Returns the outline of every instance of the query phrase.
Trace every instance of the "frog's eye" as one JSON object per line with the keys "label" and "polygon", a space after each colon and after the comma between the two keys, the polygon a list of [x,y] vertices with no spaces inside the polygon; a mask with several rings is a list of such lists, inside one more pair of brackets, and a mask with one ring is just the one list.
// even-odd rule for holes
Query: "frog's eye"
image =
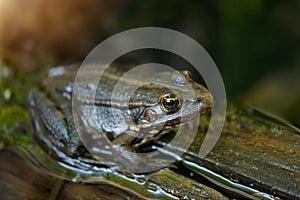
{"label": "frog's eye", "polygon": [[180,107],[180,101],[178,97],[174,94],[165,94],[160,97],[160,103],[164,110],[168,111],[169,112],[173,112],[177,111]]}

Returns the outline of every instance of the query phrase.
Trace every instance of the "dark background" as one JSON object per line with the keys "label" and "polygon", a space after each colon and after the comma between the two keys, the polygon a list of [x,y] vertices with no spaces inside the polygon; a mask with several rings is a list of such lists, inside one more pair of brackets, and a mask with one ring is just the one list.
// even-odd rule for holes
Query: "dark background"
{"label": "dark background", "polygon": [[292,68],[299,64],[300,48],[300,2],[296,0],[288,1],[269,0],[263,1],[257,0],[245,1],[227,0],[185,1],[174,1],[170,0],[164,1],[156,0],[130,4],[123,13],[118,31],[133,28],[147,26],[156,26],[169,28],[180,31],[188,35],[200,43],[208,52],[214,60],[222,73],[228,95],[232,96],[243,92],[254,83],[268,74],[283,68]]}

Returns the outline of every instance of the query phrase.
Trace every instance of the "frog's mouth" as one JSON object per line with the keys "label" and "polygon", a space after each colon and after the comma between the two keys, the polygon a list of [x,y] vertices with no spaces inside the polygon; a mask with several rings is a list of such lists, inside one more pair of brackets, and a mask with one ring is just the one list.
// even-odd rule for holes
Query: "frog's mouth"
{"label": "frog's mouth", "polygon": [[195,119],[208,112],[211,108],[211,103],[206,101],[207,100],[200,99],[196,99],[198,100],[186,100],[185,102],[185,106],[182,108],[179,116],[177,113],[173,116],[170,117],[174,119],[168,120],[165,124],[165,125],[172,126],[179,125]]}

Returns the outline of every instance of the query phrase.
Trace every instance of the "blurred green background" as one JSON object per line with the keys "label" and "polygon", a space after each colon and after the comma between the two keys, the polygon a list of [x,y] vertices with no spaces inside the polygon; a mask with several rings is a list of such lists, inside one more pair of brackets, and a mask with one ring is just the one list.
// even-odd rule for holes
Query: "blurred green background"
{"label": "blurred green background", "polygon": [[231,96],[244,92],[251,85],[268,74],[283,68],[292,68],[299,64],[300,48],[300,28],[299,24],[300,16],[300,2],[295,0],[289,1],[268,0],[264,1],[258,0],[243,0],[239,1],[235,0],[189,1],[174,1],[170,0],[164,1],[155,0],[133,3],[125,11],[119,30],[125,30],[131,28],[147,26],[155,26],[171,28],[182,32],[190,36],[199,42],[209,53],[212,57],[222,73],[228,95]]}
{"label": "blurred green background", "polygon": [[[1,55],[3,63],[9,66],[13,66],[14,70],[27,72],[37,71],[36,67],[49,66],[71,63],[83,59],[88,52],[100,42],[112,35],[128,29],[149,26],[156,26],[174,29],[188,35],[200,43],[208,52],[214,60],[222,75],[225,84],[228,97],[242,99],[254,106],[275,114],[287,119],[300,126],[300,88],[300,82],[298,78],[300,71],[300,28],[299,24],[300,14],[300,1],[296,0],[285,1],[275,0],[205,0],[177,1],[169,0],[135,1],[131,0],[117,1],[97,1],[93,0],[87,1],[80,0],[72,1],[68,0],[56,1],[45,0],[37,2],[30,0],[25,9],[19,9],[19,18],[10,18],[12,22],[2,26],[2,33],[5,29],[7,34],[0,34],[2,41]],[[40,19],[47,28],[31,25]],[[6,28],[14,25],[13,20],[17,20],[19,28]],[[19,7],[20,1],[12,0],[9,2],[15,2],[15,7]],[[17,31],[18,34],[11,34],[8,30]],[[32,3],[40,4],[44,3],[42,8],[37,6]],[[24,20],[32,16],[33,21]],[[8,56],[15,52],[17,56]],[[57,28],[62,24],[61,29]],[[35,41],[31,43],[27,41]]]}

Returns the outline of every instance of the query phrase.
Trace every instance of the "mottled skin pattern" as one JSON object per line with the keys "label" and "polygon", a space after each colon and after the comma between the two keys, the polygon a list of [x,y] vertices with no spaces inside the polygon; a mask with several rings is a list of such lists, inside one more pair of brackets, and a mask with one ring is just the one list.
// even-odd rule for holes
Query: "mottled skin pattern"
{"label": "mottled skin pattern", "polygon": [[[43,91],[35,89],[30,92],[28,99],[31,116],[33,120],[36,131],[36,138],[47,152],[59,159],[77,167],[83,167],[89,164],[97,164],[109,166],[114,166],[116,161],[120,161],[126,165],[130,165],[135,162],[134,157],[127,152],[135,151],[134,146],[139,142],[155,137],[160,131],[155,132],[156,129],[165,129],[177,125],[182,122],[188,121],[206,112],[212,106],[212,97],[206,88],[192,80],[189,72],[183,71],[180,73],[161,72],[156,74],[156,82],[149,84],[141,84],[138,80],[130,79],[123,80],[122,87],[123,92],[112,95],[112,91],[119,78],[126,70],[120,67],[113,67],[106,71],[101,78],[97,87],[89,82],[89,75],[94,71],[86,71],[86,80],[77,84],[78,95],[73,100],[79,102],[81,106],[76,110],[78,119],[81,125],[81,131],[85,131],[90,133],[90,145],[96,147],[92,150],[97,154],[97,159],[93,158],[82,143],[75,127],[72,112],[72,103],[73,84],[76,73],[76,68],[71,67],[67,68],[60,68],[63,72],[51,76],[44,81],[44,87]],[[139,85],[133,94],[125,91],[129,85]],[[96,92],[95,101],[92,97],[93,92]],[[112,143],[114,148],[110,148]],[[94,104],[97,106],[94,110]]]}

